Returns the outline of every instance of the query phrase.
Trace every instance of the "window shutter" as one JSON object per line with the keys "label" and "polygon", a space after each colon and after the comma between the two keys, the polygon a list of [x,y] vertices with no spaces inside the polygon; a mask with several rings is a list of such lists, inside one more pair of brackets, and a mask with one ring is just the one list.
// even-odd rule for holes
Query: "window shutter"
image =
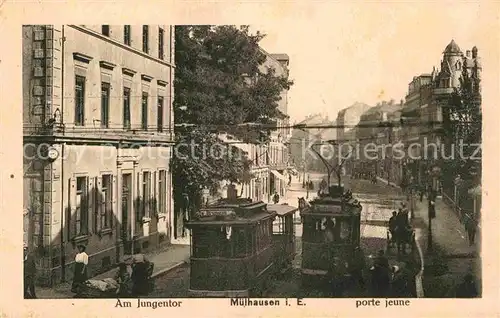
{"label": "window shutter", "polygon": [[158,214],[158,190],[157,171],[153,172],[153,186],[152,197],[151,199],[153,203],[152,212],[153,216],[155,216],[155,218]]}
{"label": "window shutter", "polygon": [[68,180],[68,193],[69,201],[68,199],[69,205],[67,211],[67,218],[66,222],[67,230],[68,241],[72,239],[72,238],[76,236],[76,221],[75,223],[76,215],[76,179],[77,178],[73,177]]}
{"label": "window shutter", "polygon": [[[136,209],[136,214],[135,212],[136,218],[135,223],[137,224],[141,224],[142,220],[142,200],[143,200],[141,195],[142,191],[142,182],[141,173],[137,172],[137,179],[136,183],[137,183],[135,199],[136,197],[136,205],[135,203]],[[139,230],[137,226],[136,228],[136,232],[140,231]]]}
{"label": "window shutter", "polygon": [[101,229],[103,227],[101,226],[102,210],[103,195],[102,190],[102,176],[101,176],[94,178],[96,179],[95,184],[96,184],[95,189],[96,198],[94,202],[95,202],[95,210],[93,214],[94,218],[94,229],[97,234]]}
{"label": "window shutter", "polygon": [[110,192],[112,202],[111,206],[112,210],[111,210],[109,215],[110,219],[110,228],[113,229],[114,227],[115,221],[114,223],[115,217],[118,221],[118,219],[117,197],[119,192],[117,186],[116,178],[113,174],[112,178],[111,193]]}
{"label": "window shutter", "polygon": [[97,194],[95,190],[97,185],[95,178],[88,178],[87,191],[88,195],[87,199],[88,207],[88,212],[86,220],[86,228],[88,229],[87,233],[92,234],[92,229],[91,225],[94,217],[95,212],[99,210],[97,206],[95,206],[96,193]]}

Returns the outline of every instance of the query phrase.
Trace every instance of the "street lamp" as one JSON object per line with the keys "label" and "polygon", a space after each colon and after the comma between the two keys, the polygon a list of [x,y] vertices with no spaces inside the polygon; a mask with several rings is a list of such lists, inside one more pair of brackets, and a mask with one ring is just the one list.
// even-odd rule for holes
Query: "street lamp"
{"label": "street lamp", "polygon": [[432,177],[432,183],[428,197],[428,202],[429,200],[428,207],[428,251],[432,251],[433,247],[432,238],[432,219],[436,217],[436,212],[435,203],[437,195],[438,185],[438,178],[441,172],[441,168],[434,166],[431,171]]}

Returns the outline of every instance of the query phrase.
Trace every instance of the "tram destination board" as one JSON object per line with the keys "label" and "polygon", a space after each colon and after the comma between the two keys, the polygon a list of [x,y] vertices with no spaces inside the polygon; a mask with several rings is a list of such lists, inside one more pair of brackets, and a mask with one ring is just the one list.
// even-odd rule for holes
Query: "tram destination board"
{"label": "tram destination board", "polygon": [[198,213],[198,215],[202,217],[217,216],[232,216],[236,215],[235,211],[232,209],[203,209],[205,210],[200,210]]}

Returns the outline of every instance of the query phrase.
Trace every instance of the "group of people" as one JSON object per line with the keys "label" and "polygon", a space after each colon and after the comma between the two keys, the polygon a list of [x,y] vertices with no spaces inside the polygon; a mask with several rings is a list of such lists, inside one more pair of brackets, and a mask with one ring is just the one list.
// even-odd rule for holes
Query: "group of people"
{"label": "group of people", "polygon": [[394,210],[390,219],[389,220],[389,231],[391,235],[390,243],[396,243],[398,249],[398,253],[402,252],[405,253],[405,247],[407,243],[410,243],[410,237],[412,232],[412,228],[408,216],[408,210],[405,204],[403,203],[396,213]]}
{"label": "group of people", "polygon": [[[135,254],[132,259],[132,264],[120,263],[118,271],[114,278],[119,286],[117,293],[120,297],[126,297],[134,295],[138,296],[147,294],[150,289],[151,276],[153,272],[154,264],[148,260],[143,254]],[[88,273],[87,269],[89,261],[89,257],[86,251],[86,246],[82,244],[77,245],[78,251],[75,257],[73,269],[74,269],[71,291],[78,297],[81,295],[84,285],[88,279]],[[28,252],[28,247],[24,244],[24,295],[25,299],[32,299],[37,298],[35,290],[36,264],[33,254]]]}
{"label": "group of people", "polygon": [[390,266],[389,262],[385,255],[384,251],[380,250],[377,255],[370,270],[371,274],[371,292],[374,297],[412,297],[413,290],[415,289],[414,282],[414,274],[411,268],[411,264],[407,263],[404,267],[400,268],[397,266]]}

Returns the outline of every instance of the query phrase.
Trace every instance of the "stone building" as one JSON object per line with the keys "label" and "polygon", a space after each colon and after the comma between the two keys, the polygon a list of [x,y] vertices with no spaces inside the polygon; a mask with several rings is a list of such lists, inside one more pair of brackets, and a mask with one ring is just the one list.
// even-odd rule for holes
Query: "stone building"
{"label": "stone building", "polygon": [[[222,196],[225,196],[235,188],[238,196],[266,202],[272,201],[272,196],[276,192],[282,197],[286,196],[286,191],[288,180],[288,171],[290,167],[289,159],[290,155],[289,143],[291,136],[291,129],[289,126],[289,115],[287,114],[288,104],[288,91],[284,90],[281,94],[281,98],[278,102],[278,109],[284,118],[275,118],[269,134],[269,142],[265,143],[247,143],[237,140],[231,136],[223,135],[218,136],[224,141],[230,143],[247,153],[248,157],[252,162],[250,173],[254,176],[248,182],[237,185],[232,185],[226,182],[222,183]],[[276,76],[289,76],[289,57],[285,54],[269,54],[261,48],[261,52],[267,57],[261,67],[261,71],[264,72],[269,68],[274,68]]]}
{"label": "stone building", "polygon": [[[429,169],[434,165],[439,163],[438,159],[446,152],[447,144],[455,141],[446,139],[443,130],[443,121],[449,118],[450,96],[460,85],[460,80],[465,66],[469,75],[480,81],[482,69],[481,61],[476,47],[466,51],[465,55],[453,39],[444,49],[440,69],[434,68],[430,74],[424,74],[417,76],[409,83],[408,92],[405,98],[405,103],[402,113],[403,121],[407,124],[403,126],[403,140],[406,146],[416,142],[420,147],[414,147],[413,156],[418,159],[408,159],[408,170],[416,181],[422,184],[428,184]],[[480,94],[480,88],[478,84],[478,91]]]}
{"label": "stone building", "polygon": [[369,110],[372,107],[362,102],[357,102],[352,105],[338,112],[336,123],[340,126],[337,130],[337,139],[338,143],[344,145],[341,149],[343,157],[349,157],[345,162],[343,166],[345,171],[348,175],[351,175],[359,163],[359,155],[355,152],[349,154],[349,146],[354,148],[359,145],[357,139],[359,139],[359,128],[355,126],[360,122],[362,114]]}
{"label": "stone building", "polygon": [[173,233],[173,203],[171,197],[171,177],[169,166],[173,143],[172,112],[174,65],[174,27],[169,25],[37,25],[23,27],[23,87],[24,185],[25,243],[36,256],[38,282],[47,285],[72,280],[74,259],[77,244],[87,245],[90,276],[109,268],[126,253],[155,249],[162,242],[169,242]]}

